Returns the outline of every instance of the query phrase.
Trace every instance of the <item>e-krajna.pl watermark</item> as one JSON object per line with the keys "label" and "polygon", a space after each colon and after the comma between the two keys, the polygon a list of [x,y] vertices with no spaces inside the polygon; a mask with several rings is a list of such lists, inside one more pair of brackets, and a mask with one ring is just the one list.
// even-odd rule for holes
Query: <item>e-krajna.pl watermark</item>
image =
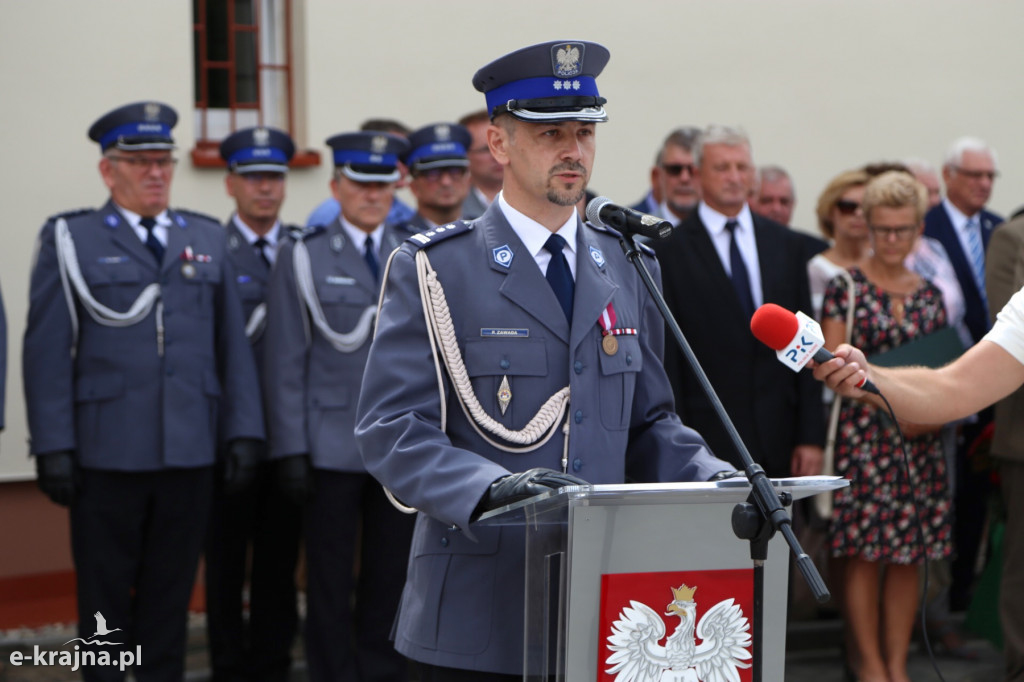
{"label": "e-krajna.pl watermark", "polygon": [[43,667],[51,666],[70,667],[71,671],[76,671],[85,666],[93,667],[100,666],[117,666],[123,673],[128,667],[141,665],[142,659],[141,645],[136,646],[135,651],[127,650],[116,650],[92,649],[88,647],[122,646],[121,642],[104,640],[99,638],[121,631],[121,628],[108,628],[102,613],[97,611],[94,615],[96,622],[96,632],[88,638],[75,637],[61,645],[66,646],[72,642],[82,642],[82,647],[75,643],[73,650],[50,650],[42,649],[35,644],[31,655],[16,650],[10,654],[10,662],[12,666],[21,666],[27,664]]}
{"label": "e-krajna.pl watermark", "polygon": [[80,646],[76,644],[73,651],[69,650],[49,650],[41,649],[39,645],[35,645],[31,654],[19,651],[15,651],[10,654],[10,662],[12,666],[20,666],[26,664],[45,667],[52,666],[69,667],[71,671],[76,671],[85,666],[117,666],[123,673],[128,667],[140,665],[142,656],[141,645],[137,646],[135,651],[123,650],[118,652],[86,650],[81,650]]}

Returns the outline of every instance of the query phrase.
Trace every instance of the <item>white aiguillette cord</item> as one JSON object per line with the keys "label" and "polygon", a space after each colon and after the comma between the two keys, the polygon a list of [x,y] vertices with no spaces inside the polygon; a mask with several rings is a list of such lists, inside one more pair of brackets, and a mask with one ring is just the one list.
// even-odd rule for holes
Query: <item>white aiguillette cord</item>
{"label": "white aiguillette cord", "polygon": [[[438,357],[439,350],[463,412],[474,429],[489,445],[504,452],[523,453],[532,451],[546,444],[557,431],[561,422],[564,436],[562,462],[563,473],[567,467],[568,455],[569,424],[563,421],[570,400],[570,389],[567,385],[549,397],[523,429],[511,430],[488,415],[475,394],[459,348],[444,290],[424,251],[416,252],[417,275],[427,332],[435,365],[441,408],[441,431],[446,430],[447,408],[441,362]],[[395,506],[404,511],[411,512],[416,510],[401,503],[385,488],[387,495]],[[485,429],[491,434],[516,445],[511,447],[493,439],[481,429]],[[387,263],[382,281],[386,283],[394,252]],[[383,300],[383,286],[378,306]]]}
{"label": "white aiguillette cord", "polygon": [[72,286],[87,313],[99,324],[112,327],[124,327],[133,325],[145,318],[156,303],[156,329],[159,355],[163,355],[164,326],[162,312],[161,289],[159,283],[154,282],[145,287],[126,313],[115,311],[97,301],[93,296],[82,274],[73,238],[65,219],[59,218],[55,225],[55,243],[59,270],[72,325],[72,357],[77,351],[78,321]]}

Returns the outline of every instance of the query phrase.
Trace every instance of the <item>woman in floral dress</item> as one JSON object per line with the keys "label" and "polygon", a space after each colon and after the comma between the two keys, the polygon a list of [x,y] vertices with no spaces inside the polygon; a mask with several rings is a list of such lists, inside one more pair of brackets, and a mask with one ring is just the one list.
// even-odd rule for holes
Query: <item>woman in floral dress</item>
{"label": "woman in floral dress", "polygon": [[[842,408],[836,443],[835,473],[850,479],[850,486],[836,493],[831,528],[832,555],[846,559],[843,583],[844,607],[852,641],[850,664],[862,682],[908,682],[906,662],[918,600],[918,564],[927,559],[942,559],[951,553],[950,494],[937,426],[902,424],[909,456],[910,482],[896,429],[885,414],[870,405],[848,401]],[[903,265],[922,229],[927,197],[925,188],[905,172],[891,171],[874,178],[865,188],[862,207],[871,235],[872,254],[858,267],[851,268],[855,311],[851,343],[869,355],[886,351],[945,327],[946,317],[940,290]],[[827,348],[833,349],[845,340],[847,308],[851,298],[842,277],[832,281],[825,293],[822,326]]]}

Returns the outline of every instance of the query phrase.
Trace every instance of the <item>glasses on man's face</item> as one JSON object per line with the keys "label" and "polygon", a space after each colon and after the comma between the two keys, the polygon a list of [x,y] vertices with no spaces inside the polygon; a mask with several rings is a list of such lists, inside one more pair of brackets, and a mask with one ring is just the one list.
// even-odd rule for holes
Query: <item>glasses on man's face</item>
{"label": "glasses on man's face", "polygon": [[415,177],[424,179],[429,182],[439,182],[445,174],[453,180],[459,180],[465,177],[468,168],[459,166],[453,167],[435,168],[416,172]]}
{"label": "glasses on man's face", "polygon": [[861,204],[858,202],[844,199],[840,199],[836,201],[835,205],[840,214],[848,216],[854,214],[857,210],[861,208]]}
{"label": "glasses on man's face", "polygon": [[916,229],[912,226],[886,227],[869,226],[871,231],[878,239],[886,241],[894,237],[900,241],[906,240],[914,235]]}
{"label": "glasses on man's face", "polygon": [[178,159],[170,156],[166,157],[153,158],[119,155],[110,155],[108,158],[114,161],[124,163],[136,170],[148,170],[155,165],[162,172],[173,167],[178,161]]}
{"label": "glasses on man's face", "polygon": [[971,180],[979,180],[983,178],[993,181],[997,178],[999,174],[998,171],[991,171],[971,170],[960,167],[954,167],[957,173]]}
{"label": "glasses on man's face", "polygon": [[661,167],[669,176],[681,176],[684,171],[688,173],[691,177],[695,175],[695,166],[692,164],[675,163],[673,164],[662,164]]}

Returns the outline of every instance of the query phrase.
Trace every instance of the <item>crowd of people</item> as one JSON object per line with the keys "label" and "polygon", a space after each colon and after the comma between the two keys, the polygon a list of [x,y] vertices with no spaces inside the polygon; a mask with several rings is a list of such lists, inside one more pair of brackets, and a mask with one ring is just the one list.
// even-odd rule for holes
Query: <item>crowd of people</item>
{"label": "crowd of people", "polygon": [[[376,119],[327,140],[334,168],[328,197],[300,228],[279,220],[295,144],[286,132],[260,127],[237,130],[219,145],[235,210],[225,221],[170,206],[176,112],[158,101],[123,105],[99,118],[88,131],[102,152],[98,170],[111,198],[102,208],[52,215],[39,233],[22,361],[29,427],[40,489],[70,509],[81,637],[91,636],[94,613],[123,629],[124,649],[144,648],[135,680],[182,680],[188,603],[199,558],[204,556],[209,644],[214,680],[287,680],[298,622],[296,573],[305,575],[305,650],[310,680],[520,680],[524,610],[513,597],[524,581],[523,530],[472,525],[481,513],[548,489],[574,484],[711,480],[733,474],[742,461],[611,230],[583,220],[598,125],[608,117],[596,80],[611,55],[601,44],[569,41],[530,46],[484,65],[472,79],[487,108],[413,130],[394,120]],[[790,226],[796,199],[794,181],[781,166],[755,166],[752,142],[740,128],[715,125],[673,129],[655,152],[648,193],[634,208],[674,224],[669,238],[639,247],[684,334],[753,458],[773,477],[834,473],[850,478],[826,522],[847,635],[848,668],[862,681],[904,682],[923,561],[950,566],[947,589],[928,606],[948,652],[967,654],[947,618],[970,594],[988,484],[969,461],[993,416],[981,409],[1002,395],[963,401],[963,408],[934,413],[896,406],[911,461],[905,469],[895,425],[852,384],[883,354],[952,327],[962,348],[988,345],[992,318],[1022,283],[1021,219],[1005,227],[985,208],[997,173],[995,152],[973,137],[954,142],[939,174],[921,161],[871,163],[825,178],[816,209],[820,236]],[[814,313],[838,359],[814,370],[836,395],[807,372],[794,374],[748,332],[752,313],[766,302]],[[1012,462],[1010,486],[1021,486],[1020,398],[997,411],[991,452]],[[1003,611],[1009,679],[1024,679],[1024,611],[1008,602]],[[839,411],[835,450],[824,447],[831,400]],[[110,670],[86,665],[84,679],[115,679]],[[985,260],[1006,234],[996,269]],[[404,186],[416,201],[409,207],[395,193]],[[1008,561],[1024,551],[1008,539]]]}

